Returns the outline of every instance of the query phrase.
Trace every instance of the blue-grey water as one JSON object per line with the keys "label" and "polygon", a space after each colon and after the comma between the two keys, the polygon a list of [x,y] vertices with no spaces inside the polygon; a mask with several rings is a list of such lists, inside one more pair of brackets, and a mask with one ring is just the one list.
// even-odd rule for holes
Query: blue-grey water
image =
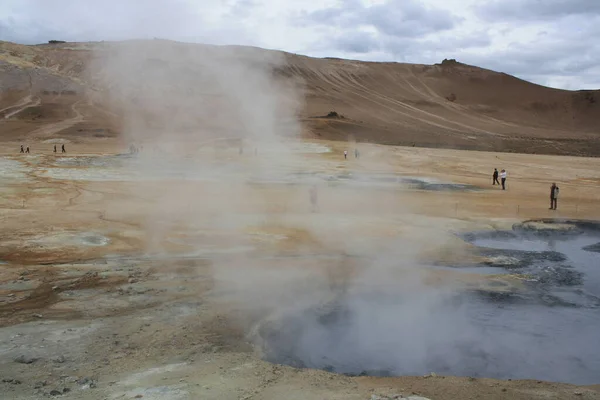
{"label": "blue-grey water", "polygon": [[341,373],[391,376],[430,374],[484,377],[506,379],[532,379],[582,384],[600,384],[600,253],[586,251],[582,248],[599,242],[599,236],[584,234],[550,240],[512,233],[502,238],[476,237],[470,241],[483,250],[507,251],[506,255],[526,260],[515,269],[488,265],[464,269],[470,273],[479,271],[484,275],[509,272],[529,275],[525,289],[508,294],[480,291],[456,293],[440,293],[431,288],[419,290],[417,294],[394,290],[392,284],[374,293],[365,288],[354,293],[348,292],[328,309],[313,309],[286,315],[279,320],[264,326],[261,332],[266,358],[271,361],[302,367],[320,368]]}

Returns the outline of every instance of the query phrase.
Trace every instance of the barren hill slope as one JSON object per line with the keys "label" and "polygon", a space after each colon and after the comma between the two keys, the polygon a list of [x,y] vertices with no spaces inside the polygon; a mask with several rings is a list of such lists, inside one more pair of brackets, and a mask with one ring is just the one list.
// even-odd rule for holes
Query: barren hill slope
{"label": "barren hill slope", "polygon": [[[232,46],[221,47],[160,41],[133,41],[118,43],[69,43],[29,46],[0,42],[0,135],[3,141],[59,137],[74,141],[97,137],[117,137],[133,125],[127,118],[127,107],[135,106],[136,124],[142,122],[153,129],[195,130],[212,130],[217,137],[246,129],[253,116],[248,114],[231,115],[233,98],[222,95],[232,91],[238,95],[240,84],[246,85],[246,69],[268,70],[275,82],[299,94],[296,98],[284,90],[276,93],[277,100],[265,103],[264,107],[294,108],[302,124],[302,135],[327,139],[368,141],[377,143],[503,151],[600,156],[600,91],[566,91],[539,86],[510,76],[449,60],[433,65],[364,62],[335,59],[320,59],[255,48]],[[253,101],[253,95],[247,89],[242,95]],[[333,110],[339,115],[324,117]]]}

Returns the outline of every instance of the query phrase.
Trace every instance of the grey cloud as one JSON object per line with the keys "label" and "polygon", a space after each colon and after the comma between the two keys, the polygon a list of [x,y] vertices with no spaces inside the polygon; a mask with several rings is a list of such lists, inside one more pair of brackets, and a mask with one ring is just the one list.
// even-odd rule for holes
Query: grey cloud
{"label": "grey cloud", "polygon": [[235,18],[244,19],[248,18],[254,9],[256,9],[259,5],[258,1],[252,0],[237,0],[230,8],[228,14],[227,12],[227,17],[231,18]]}
{"label": "grey cloud", "polygon": [[433,9],[427,9],[420,3],[412,1],[389,1],[389,2],[367,8],[362,16],[363,22],[373,26],[383,33],[394,36],[411,37],[418,36],[433,32],[448,30],[454,27],[456,20],[453,16],[444,11]]}
{"label": "grey cloud", "polygon": [[[373,53],[383,52],[389,54],[396,61],[421,63],[426,62],[437,62],[446,57],[450,57],[456,51],[467,49],[486,47],[491,44],[491,38],[488,31],[480,31],[470,36],[458,36],[452,33],[447,33],[437,39],[428,39],[376,34],[354,30],[347,30],[340,33],[333,35],[333,39],[312,44],[306,51],[326,54],[327,49],[332,54],[352,53],[352,57],[358,54],[365,55],[365,60],[375,60]],[[382,56],[378,56],[377,60],[381,60]],[[385,57],[385,61],[389,61],[389,57]]]}
{"label": "grey cloud", "polygon": [[341,51],[352,53],[359,53],[364,54],[379,50],[380,44],[374,35],[366,32],[358,32],[340,36],[334,40],[333,45],[334,46]]}
{"label": "grey cloud", "polygon": [[176,39],[189,35],[189,28],[201,25],[201,16],[183,0],[148,0],[141,5],[135,2],[112,0],[104,0],[96,2],[76,2],[68,0],[39,1],[33,0],[21,0],[10,15],[1,19],[6,29],[8,18],[12,18],[14,23],[8,26],[8,30],[1,32],[2,36],[24,43],[38,43],[53,39],[72,41],[111,40],[157,37],[168,37]]}
{"label": "grey cloud", "polygon": [[489,47],[492,43],[492,39],[487,31],[479,31],[467,36],[457,36],[453,34],[448,34],[441,37],[436,40],[428,39],[419,41],[419,46],[430,51],[453,51],[467,49]]}
{"label": "grey cloud", "polygon": [[526,43],[514,43],[506,49],[497,51],[488,55],[467,50],[457,52],[456,57],[460,61],[510,74],[542,84],[554,84],[561,80],[568,80],[589,89],[599,89],[597,76],[600,71],[600,43],[592,39],[599,33],[600,27],[585,29],[579,32],[556,32],[543,36],[532,42]]}
{"label": "grey cloud", "polygon": [[[491,30],[483,30],[467,36],[459,36],[453,31],[430,37],[402,37],[380,34],[376,36],[364,36],[355,30],[348,30],[334,36],[335,40],[320,43],[319,54],[358,57],[364,60],[388,60],[388,56],[398,62],[430,63],[440,62],[444,58],[455,58],[462,62],[506,73],[541,84],[559,86],[572,89],[599,89],[600,63],[600,42],[593,39],[600,36],[600,21],[590,17],[573,22],[574,17],[570,17],[567,21],[556,23],[542,35],[538,35],[530,42],[511,43],[507,48],[490,50],[492,43]],[[575,23],[579,30],[566,29]]]}
{"label": "grey cloud", "polygon": [[484,19],[490,21],[504,20],[508,19],[517,20],[544,20],[576,15],[583,15],[600,14],[600,1],[593,0],[496,0],[476,7],[477,14]]}
{"label": "grey cloud", "polygon": [[365,26],[369,26],[384,34],[399,37],[416,37],[430,33],[448,30],[454,27],[459,18],[445,11],[426,7],[421,3],[415,0],[389,0],[384,3],[371,6],[365,6],[359,1],[352,0],[343,2],[341,6],[326,8],[302,15],[298,22],[304,26],[317,24],[324,25],[333,25],[345,28]]}

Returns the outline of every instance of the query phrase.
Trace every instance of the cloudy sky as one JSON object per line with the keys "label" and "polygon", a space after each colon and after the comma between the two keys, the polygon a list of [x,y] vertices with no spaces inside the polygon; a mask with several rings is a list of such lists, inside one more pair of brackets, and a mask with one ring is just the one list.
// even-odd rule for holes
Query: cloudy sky
{"label": "cloudy sky", "polygon": [[250,45],[321,57],[327,56],[377,61],[393,61],[431,64],[447,58],[508,73],[540,84],[567,89],[600,89],[600,0],[323,0],[319,2],[303,0],[0,0],[0,39],[30,44],[55,39],[71,41],[112,40],[155,37],[191,42]]}

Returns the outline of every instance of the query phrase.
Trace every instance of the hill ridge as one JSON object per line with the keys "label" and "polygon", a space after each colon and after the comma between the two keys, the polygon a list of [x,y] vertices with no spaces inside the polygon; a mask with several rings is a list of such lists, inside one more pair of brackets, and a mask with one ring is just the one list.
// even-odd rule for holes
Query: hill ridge
{"label": "hill ridge", "polygon": [[[9,108],[12,116],[0,126],[0,133],[6,138],[6,128],[19,126],[20,135],[27,135],[27,125],[39,125],[49,118],[44,110],[34,121],[10,108],[27,96],[39,97],[40,105],[34,106],[45,110],[53,107],[60,113],[72,115],[72,102],[47,98],[49,93],[76,92],[78,101],[106,90],[109,85],[102,81],[103,70],[93,68],[98,56],[120,49],[149,51],[135,64],[158,73],[188,74],[190,82],[196,83],[196,74],[202,67],[194,61],[217,59],[225,66],[241,63],[252,68],[268,68],[277,82],[297,86],[302,94],[301,106],[297,113],[304,136],[325,139],[366,141],[385,144],[553,154],[600,155],[600,90],[565,90],[538,85],[508,74],[465,64],[451,58],[432,65],[351,60],[335,58],[316,58],[282,51],[235,45],[222,46],[185,43],[161,40],[133,40],[120,42],[81,42],[28,45],[0,42],[0,109]],[[102,118],[115,134],[122,130],[122,121],[97,114],[92,109],[82,111],[86,119],[102,125]],[[313,118],[325,115],[334,110],[346,119]],[[198,93],[197,101],[209,101]],[[105,104],[103,108],[110,109],[116,107]],[[95,98],[97,105],[103,101]]]}

